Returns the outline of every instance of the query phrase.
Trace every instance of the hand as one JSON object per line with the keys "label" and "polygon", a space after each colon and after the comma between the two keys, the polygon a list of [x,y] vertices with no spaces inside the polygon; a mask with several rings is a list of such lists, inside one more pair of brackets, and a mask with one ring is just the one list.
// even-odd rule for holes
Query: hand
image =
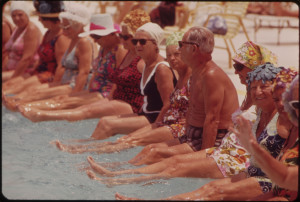
{"label": "hand", "polygon": [[242,116],[238,116],[236,122],[236,128],[229,127],[229,131],[236,134],[240,141],[247,151],[251,153],[252,149],[252,146],[250,142],[256,142],[254,136],[252,132],[252,127],[250,121],[246,119]]}

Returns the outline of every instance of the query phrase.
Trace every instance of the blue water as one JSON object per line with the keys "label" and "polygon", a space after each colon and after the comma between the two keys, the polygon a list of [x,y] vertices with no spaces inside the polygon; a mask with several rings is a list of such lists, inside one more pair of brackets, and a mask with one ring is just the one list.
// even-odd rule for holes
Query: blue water
{"label": "blue water", "polygon": [[[146,183],[119,185],[121,186],[108,187],[104,184],[98,181],[92,180],[80,169],[88,165],[86,158],[89,154],[94,158],[96,162],[120,162],[127,161],[136,155],[143,147],[138,147],[118,153],[106,154],[85,153],[83,154],[72,154],[58,150],[55,146],[48,143],[56,139],[63,140],[88,138],[92,133],[98,121],[97,119],[78,121],[80,122],[53,121],[33,123],[18,113],[9,111],[2,106],[2,193],[6,198],[11,199],[64,200],[115,200],[114,196],[116,192],[131,197],[137,197],[145,199],[158,199],[163,198],[181,193],[192,191],[211,181],[210,179],[180,178],[176,178],[168,180],[156,180],[151,182],[157,182],[148,186]],[[108,141],[116,140],[119,136],[109,138]],[[132,168],[135,166],[130,165],[126,165],[122,168]],[[124,175],[121,177],[129,177],[134,175]]]}

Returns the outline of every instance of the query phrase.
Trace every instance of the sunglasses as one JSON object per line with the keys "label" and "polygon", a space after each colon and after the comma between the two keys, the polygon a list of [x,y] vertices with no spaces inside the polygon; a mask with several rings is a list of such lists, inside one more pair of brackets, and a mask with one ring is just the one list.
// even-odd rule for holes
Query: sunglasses
{"label": "sunglasses", "polygon": [[103,37],[98,35],[92,34],[90,34],[90,37],[96,40],[98,40]]}
{"label": "sunglasses", "polygon": [[294,101],[290,101],[289,104],[294,110],[300,109],[299,108],[299,101],[297,100],[292,100]]}
{"label": "sunglasses", "polygon": [[141,45],[145,45],[147,41],[151,41],[154,42],[154,40],[152,39],[132,39],[131,41],[133,45],[137,45],[138,41]]}
{"label": "sunglasses", "polygon": [[125,35],[119,34],[119,37],[126,41],[130,38],[132,38],[132,35]]}
{"label": "sunglasses", "polygon": [[242,71],[243,70],[245,66],[243,64],[239,63],[234,63],[236,64],[233,64],[234,69],[239,72],[240,71]]}
{"label": "sunglasses", "polygon": [[183,48],[181,47],[185,44],[197,45],[195,46],[200,47],[198,46],[200,45],[194,42],[178,41],[179,47],[179,48]]}

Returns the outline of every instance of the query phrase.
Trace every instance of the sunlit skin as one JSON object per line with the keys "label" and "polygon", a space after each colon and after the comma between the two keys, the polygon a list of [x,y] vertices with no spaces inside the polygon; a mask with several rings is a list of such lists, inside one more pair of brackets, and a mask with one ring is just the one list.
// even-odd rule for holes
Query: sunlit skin
{"label": "sunlit skin", "polygon": [[16,10],[11,13],[11,15],[12,19],[15,25],[20,28],[24,28],[28,25],[29,21],[29,18],[24,11],[18,10]]}

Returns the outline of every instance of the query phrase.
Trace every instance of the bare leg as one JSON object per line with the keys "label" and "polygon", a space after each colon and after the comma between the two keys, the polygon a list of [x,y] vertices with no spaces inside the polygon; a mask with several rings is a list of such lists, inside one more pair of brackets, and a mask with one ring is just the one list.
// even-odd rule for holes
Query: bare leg
{"label": "bare leg", "polygon": [[99,100],[103,99],[102,95],[97,92],[93,92],[95,93],[88,93],[76,96],[62,95],[57,96],[53,98],[26,103],[23,107],[33,107],[37,109],[46,110],[54,110],[69,109],[78,107],[83,105],[90,104]]}
{"label": "bare leg", "polygon": [[30,87],[35,86],[41,85],[41,83],[38,78],[37,76],[32,76],[22,81],[16,81],[4,90],[5,92],[5,94],[16,94],[21,92]]}
{"label": "bare leg", "polygon": [[147,125],[149,125],[149,121],[143,116],[138,116],[134,114],[130,115],[132,116],[126,117],[128,116],[122,117],[123,116],[118,117],[114,116],[104,117],[101,118],[95,130],[92,135],[93,138],[98,139],[104,139],[108,137],[112,136],[116,134],[127,134],[134,131]]}
{"label": "bare leg", "polygon": [[115,199],[118,200],[142,200],[142,199],[130,197],[127,197],[118,193],[115,194]]}
{"label": "bare leg", "polygon": [[102,147],[108,144],[114,144],[111,142],[100,142],[92,143],[85,145],[69,145],[63,144],[58,140],[54,140],[56,141],[51,142],[51,144],[55,144],[57,148],[63,151],[66,151],[72,153],[81,153],[101,150],[101,146]]}

